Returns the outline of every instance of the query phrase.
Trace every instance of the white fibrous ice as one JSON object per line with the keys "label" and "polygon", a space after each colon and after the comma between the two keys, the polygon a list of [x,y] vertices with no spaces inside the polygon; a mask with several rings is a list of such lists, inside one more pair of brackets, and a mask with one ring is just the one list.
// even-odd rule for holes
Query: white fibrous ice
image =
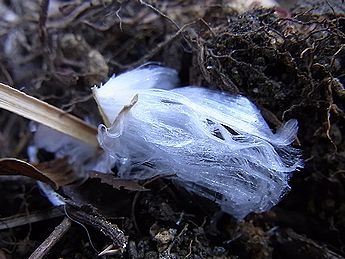
{"label": "white fibrous ice", "polygon": [[[113,76],[105,85],[98,88],[93,88],[94,96],[104,120],[106,124],[111,124],[124,106],[129,104],[134,96],[140,91],[144,91],[150,89],[158,88],[167,90],[175,87],[178,81],[177,72],[173,69],[156,66],[154,69],[137,69],[121,74],[117,77]],[[116,88],[116,103],[114,100],[113,92]]]}
{"label": "white fibrous ice", "polygon": [[35,132],[34,139],[35,147],[39,149],[44,149],[55,154],[56,158],[61,158],[68,157],[69,163],[75,167],[79,173],[83,173],[85,165],[91,159],[96,156],[97,150],[93,147],[81,141],[43,125],[37,125],[37,128],[33,131]]}
{"label": "white fibrous ice", "polygon": [[187,87],[173,88],[177,81],[177,73],[172,69],[156,66],[137,68],[136,69],[112,78],[104,85],[93,89],[96,100],[103,115],[109,126],[99,125],[98,141],[109,157],[108,161],[112,161],[117,167],[119,176],[125,178],[143,179],[159,175],[172,176],[187,189],[200,195],[216,201],[224,211],[238,218],[242,218],[251,212],[261,212],[267,210],[276,204],[289,189],[288,181],[292,172],[303,166],[300,151],[290,146],[296,136],[298,127],[296,120],[290,120],[274,134],[268,126],[257,108],[246,98],[198,87]]}
{"label": "white fibrous ice", "polygon": [[28,147],[28,153],[31,162],[38,162],[36,156],[38,149],[43,149],[49,152],[54,153],[56,158],[68,158],[68,162],[73,168],[75,172],[75,177],[83,179],[83,178],[87,177],[87,171],[92,170],[105,173],[110,171],[113,166],[114,161],[110,157],[103,153],[96,147],[64,134],[46,126],[42,125],[35,125],[34,145]]}

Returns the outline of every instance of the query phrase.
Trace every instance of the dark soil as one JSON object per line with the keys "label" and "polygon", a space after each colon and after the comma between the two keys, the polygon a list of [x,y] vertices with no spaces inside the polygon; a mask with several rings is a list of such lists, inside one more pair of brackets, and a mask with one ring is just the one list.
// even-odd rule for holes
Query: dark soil
{"label": "dark soil", "polygon": [[[306,167],[291,178],[291,191],[277,206],[265,213],[249,215],[241,222],[221,212],[212,203],[187,193],[169,180],[160,178],[143,183],[150,191],[117,190],[97,179],[90,179],[80,186],[69,186],[59,191],[70,200],[67,206],[60,207],[53,217],[51,205],[40,192],[34,180],[26,178],[0,178],[0,209],[1,222],[8,223],[9,217],[22,219],[23,223],[11,228],[3,227],[0,231],[0,258],[28,258],[63,220],[66,214],[72,219],[72,226],[49,251],[47,258],[94,258],[117,238],[117,226],[128,238],[127,248],[122,250],[115,246],[111,257],[142,258],[343,258],[345,254],[345,122],[345,6],[341,0],[315,1],[304,1],[283,14],[275,9],[255,9],[242,13],[226,6],[225,1],[152,1],[148,2],[126,1],[63,1],[59,9],[47,11],[47,0],[37,1],[6,0],[0,2],[0,81],[83,118],[90,118],[96,124],[100,122],[100,116],[91,95],[90,86],[106,81],[109,76],[151,61],[157,61],[178,71],[183,85],[199,85],[244,95],[257,104],[268,123],[275,129],[290,118],[298,119],[300,127],[295,145],[303,150]],[[1,110],[0,157],[14,157],[27,160],[27,147],[32,141],[28,120]],[[43,215],[43,219],[29,224],[37,211]],[[41,152],[42,161],[47,160],[53,155]]]}

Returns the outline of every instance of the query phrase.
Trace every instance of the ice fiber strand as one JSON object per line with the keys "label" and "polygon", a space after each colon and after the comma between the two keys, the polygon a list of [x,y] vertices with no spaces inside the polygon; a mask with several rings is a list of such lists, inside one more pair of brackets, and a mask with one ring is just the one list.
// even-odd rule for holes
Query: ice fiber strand
{"label": "ice fiber strand", "polygon": [[[119,177],[143,179],[157,175],[168,175],[175,174],[178,182],[189,190],[208,198],[216,200],[224,210],[236,217],[241,218],[253,211],[260,212],[268,209],[277,203],[289,189],[288,181],[291,172],[302,167],[303,163],[300,157],[300,151],[289,146],[297,134],[297,120],[291,120],[274,134],[268,126],[257,108],[246,98],[242,96],[234,96],[220,92],[198,87],[185,87],[170,89],[171,83],[166,80],[159,83],[159,87],[140,89],[140,83],[136,86],[131,85],[127,88],[136,89],[131,95],[138,94],[138,99],[132,107],[119,115],[118,108],[116,108],[117,116],[111,126],[100,125],[98,138],[101,146],[109,156],[116,161]],[[110,92],[106,107],[118,106],[117,97]],[[118,82],[116,77],[111,79],[108,90],[116,94]],[[155,67],[140,74],[144,78],[149,78]],[[124,92],[127,84],[121,80],[121,88]],[[112,113],[111,109],[105,113]]]}
{"label": "ice fiber strand", "polygon": [[176,86],[178,79],[176,71],[172,69],[158,66],[145,66],[145,67],[132,70],[116,77],[114,76],[106,83],[100,87],[94,87],[93,91],[96,101],[101,108],[101,113],[104,118],[106,123],[109,125],[114,122],[115,119],[121,110],[123,106],[128,105],[134,96],[141,91],[152,88],[165,89],[170,89]]}

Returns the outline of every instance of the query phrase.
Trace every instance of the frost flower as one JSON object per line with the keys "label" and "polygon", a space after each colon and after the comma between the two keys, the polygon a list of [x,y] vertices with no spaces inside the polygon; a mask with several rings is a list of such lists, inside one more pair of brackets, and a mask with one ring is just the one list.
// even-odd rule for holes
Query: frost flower
{"label": "frost flower", "polygon": [[274,134],[268,126],[258,110],[248,99],[242,96],[235,96],[198,87],[186,87],[174,88],[178,81],[176,70],[157,66],[149,66],[136,69],[112,78],[104,85],[93,89],[94,95],[107,126],[99,125],[98,139],[107,156],[117,167],[119,176],[125,178],[143,179],[159,175],[174,175],[175,179],[187,189],[197,194],[216,201],[224,211],[238,218],[242,218],[251,212],[259,212],[267,210],[276,204],[289,189],[288,181],[293,171],[303,166],[299,151],[290,146],[297,134],[297,120],[290,120]]}

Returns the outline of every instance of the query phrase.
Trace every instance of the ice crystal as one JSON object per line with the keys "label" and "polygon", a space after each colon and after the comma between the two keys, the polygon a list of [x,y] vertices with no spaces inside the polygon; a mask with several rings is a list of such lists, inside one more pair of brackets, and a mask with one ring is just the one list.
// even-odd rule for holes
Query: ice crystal
{"label": "ice crystal", "polygon": [[158,175],[175,175],[174,178],[187,189],[217,202],[223,210],[241,219],[251,212],[262,212],[274,206],[289,189],[288,181],[293,171],[303,166],[299,150],[290,146],[296,136],[298,127],[296,120],[290,120],[275,133],[270,129],[257,108],[246,98],[198,87],[189,87],[172,88],[178,82],[175,70],[157,66],[149,66],[136,69],[112,78],[103,86],[93,89],[96,100],[108,126],[100,125],[98,137],[100,145],[108,156],[108,160],[117,166],[119,176],[125,178],[143,179]]}

